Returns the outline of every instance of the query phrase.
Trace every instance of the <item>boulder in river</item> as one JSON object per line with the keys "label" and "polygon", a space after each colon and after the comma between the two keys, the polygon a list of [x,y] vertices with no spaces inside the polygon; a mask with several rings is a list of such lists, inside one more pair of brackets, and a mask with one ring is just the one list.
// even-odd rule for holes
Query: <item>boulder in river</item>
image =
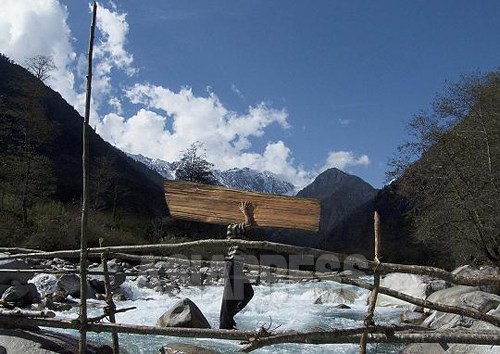
{"label": "boulder in river", "polygon": [[[478,268],[468,265],[464,265],[455,269],[452,274],[460,276],[475,278],[478,277],[490,277],[498,279],[500,278],[500,268],[492,266],[485,266]],[[500,285],[496,284],[484,284],[479,287],[481,291],[489,292],[495,294],[500,295]]]}
{"label": "boulder in river", "polygon": [[159,349],[158,354],[217,354],[217,352],[213,350],[193,345],[189,344],[175,343],[170,344],[166,345]]}
{"label": "boulder in river", "polygon": [[[13,280],[15,280],[23,284],[27,283],[27,281],[34,275],[29,273],[9,272],[2,272],[0,275],[0,284],[6,284],[10,285]],[[8,269],[17,270],[32,269],[31,265],[26,261],[21,259],[8,259],[6,260],[0,260],[0,269]],[[6,256],[8,255],[0,252],[0,256]]]}
{"label": "boulder in river", "polygon": [[[58,279],[57,284],[58,288],[69,295],[76,297],[80,297],[80,276],[76,274],[64,274]],[[87,298],[95,298],[95,290],[91,287],[89,282],[87,280]]]}
{"label": "boulder in river", "polygon": [[[485,313],[496,308],[500,303],[500,296],[493,294],[484,292],[475,287],[461,285],[438,291],[430,295],[427,300],[433,302],[454,306],[459,306],[472,308],[481,312]],[[441,312],[433,310],[427,310],[427,312],[431,312],[430,316],[423,322],[425,326],[436,329],[447,329],[459,326],[464,327],[469,327],[474,323],[473,319],[455,314]]]}
{"label": "boulder in river", "polygon": [[[107,262],[108,271],[115,274],[109,276],[110,282],[111,290],[115,290],[118,288],[125,282],[126,278],[125,274],[123,272],[123,268],[122,263],[115,259],[113,259]],[[105,293],[104,275],[90,275],[88,279],[90,284],[97,292],[102,294]],[[94,271],[103,271],[102,264],[97,267],[92,269]]]}
{"label": "boulder in river", "polygon": [[[427,284],[422,276],[403,273],[391,273],[381,279],[381,286],[389,288],[423,300],[426,298],[426,292]],[[417,306],[396,298],[381,294],[379,294],[377,300],[377,306],[388,307],[403,307],[412,310],[416,310]]]}
{"label": "boulder in river", "polygon": [[210,324],[199,308],[189,298],[184,298],[179,301],[159,318],[156,325],[163,327],[172,327],[195,328],[211,328]]}
{"label": "boulder in river", "polygon": [[17,281],[13,281],[11,286],[5,290],[5,291],[2,295],[1,300],[7,302],[16,302],[20,300],[25,296],[28,294],[29,290],[27,286],[22,284]]}
{"label": "boulder in river", "polygon": [[[1,345],[8,354],[21,354],[30,353],[45,354],[60,353],[69,354],[78,352],[78,337],[76,337],[60,333],[52,332],[45,330],[37,330],[5,329],[0,329],[0,341]],[[87,353],[97,353],[97,347],[89,343]]]}
{"label": "boulder in river", "polygon": [[343,288],[328,290],[324,292],[315,300],[314,304],[324,304],[328,303],[339,304],[350,304],[354,303],[355,299],[357,298],[357,294],[354,291]]}

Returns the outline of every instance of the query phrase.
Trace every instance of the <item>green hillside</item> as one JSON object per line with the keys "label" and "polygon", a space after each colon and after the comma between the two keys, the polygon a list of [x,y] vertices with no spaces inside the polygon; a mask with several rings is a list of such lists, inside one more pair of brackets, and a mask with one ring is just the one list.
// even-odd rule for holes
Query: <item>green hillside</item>
{"label": "green hillside", "polygon": [[[79,225],[82,178],[81,165],[82,137],[82,117],[54,91],[49,88],[23,68],[13,63],[6,56],[0,56],[0,245],[36,247],[46,249],[72,248],[77,246],[79,238]],[[107,244],[143,242],[160,236],[153,233],[155,226],[167,213],[160,176],[127,157],[123,153],[101,139],[94,131],[90,129],[91,186],[90,196],[91,216],[91,244],[96,245],[99,237],[103,237]]]}

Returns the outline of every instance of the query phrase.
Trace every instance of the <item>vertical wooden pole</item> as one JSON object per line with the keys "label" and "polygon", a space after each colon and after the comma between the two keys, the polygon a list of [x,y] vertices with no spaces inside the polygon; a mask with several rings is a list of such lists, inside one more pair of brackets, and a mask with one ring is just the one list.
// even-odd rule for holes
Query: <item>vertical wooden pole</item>
{"label": "vertical wooden pole", "polygon": [[[115,312],[116,307],[113,301],[111,288],[107,262],[108,258],[106,253],[102,253],[101,257],[104,275],[104,279],[106,300],[109,319],[111,323],[116,323]],[[112,332],[113,354],[119,354],[119,339],[116,330],[113,330]]]}
{"label": "vertical wooden pole", "polygon": [[[375,267],[374,274],[374,285],[373,289],[370,294],[369,304],[368,308],[367,313],[364,320],[365,330],[362,335],[360,341],[360,354],[366,354],[367,339],[369,330],[369,327],[374,326],[373,318],[380,284],[380,275]],[[380,219],[379,215],[376,210],[374,213],[374,260],[377,264],[380,264],[379,257],[380,259],[380,250],[381,246],[380,233]]]}
{"label": "vertical wooden pole", "polygon": [[87,335],[87,254],[87,224],[88,212],[87,208],[88,200],[89,168],[88,164],[89,160],[89,147],[88,134],[90,110],[92,74],[92,61],[93,47],[97,7],[97,3],[93,2],[93,12],[90,33],[88,55],[88,65],[85,110],[82,131],[83,148],[82,157],[82,164],[83,176],[81,226],[80,257],[80,299],[81,299],[79,312],[80,328],[79,353],[82,354],[86,353],[87,347],[86,339]]}

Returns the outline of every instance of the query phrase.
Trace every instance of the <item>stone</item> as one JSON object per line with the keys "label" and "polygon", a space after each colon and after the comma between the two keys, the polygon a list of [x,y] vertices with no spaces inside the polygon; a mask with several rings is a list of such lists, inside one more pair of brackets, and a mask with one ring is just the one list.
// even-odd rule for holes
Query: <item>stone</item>
{"label": "stone", "polygon": [[23,285],[16,281],[13,281],[13,285],[8,288],[3,294],[1,298],[2,301],[9,302],[15,302],[20,300],[28,294],[29,290],[27,286]]}
{"label": "stone", "polygon": [[445,289],[449,287],[450,286],[446,281],[439,279],[435,279],[431,278],[427,279],[423,278],[425,279],[424,281],[426,285],[425,293],[427,297],[428,296],[433,293],[437,291]]}
{"label": "stone", "polygon": [[38,291],[42,296],[46,296],[50,294],[54,293],[58,291],[58,287],[57,282],[58,278],[53,274],[39,274],[30,280],[30,283],[32,283],[36,284]]}
{"label": "stone", "polygon": [[[485,313],[496,308],[500,303],[500,296],[484,292],[475,287],[461,285],[438,291],[430,295],[427,300],[433,302],[454,306],[460,306],[472,308]],[[474,323],[473,319],[455,314],[450,314],[432,310],[425,310],[432,313],[423,323],[424,326],[436,329],[447,329],[457,327],[469,327]]]}
{"label": "stone", "polygon": [[79,294],[80,290],[80,278],[78,275],[74,274],[62,274],[57,281],[57,284],[58,288],[62,290],[68,294],[73,296]]}
{"label": "stone", "polygon": [[24,300],[29,304],[33,304],[42,302],[41,301],[41,296],[37,289],[35,285],[31,283],[29,283],[26,285],[28,289],[28,292],[24,298]]}
{"label": "stone", "polygon": [[9,284],[0,284],[0,298],[6,290],[12,286]]}
{"label": "stone", "polygon": [[72,309],[74,307],[70,304],[66,303],[55,302],[50,298],[46,298],[45,302],[45,306],[50,310],[55,311],[60,311],[58,312],[64,311],[68,311]]}
{"label": "stone", "polygon": [[334,306],[334,308],[341,309],[350,309],[351,307],[347,305],[343,304],[338,304]]}
{"label": "stone", "polygon": [[328,290],[324,292],[315,300],[314,304],[324,304],[328,303],[343,304],[348,303],[353,304],[358,295],[354,291],[343,288],[339,288],[341,289],[336,289]]}
{"label": "stone", "polygon": [[193,345],[189,344],[176,343],[172,343],[164,346],[159,349],[158,354],[217,354],[217,352],[213,350]]}
{"label": "stone", "polygon": [[[39,330],[35,331],[31,330],[11,329],[0,329],[0,340],[1,346],[5,349],[8,354],[22,354],[29,353],[44,354],[67,353],[78,353],[78,337],[60,333],[53,332],[45,330]],[[87,354],[95,354],[97,348],[89,342],[87,348]]]}
{"label": "stone", "polygon": [[141,275],[137,277],[136,282],[138,287],[141,288],[149,288],[150,286],[149,280],[146,276],[142,275]]}
{"label": "stone", "polygon": [[[16,280],[22,284],[26,284],[33,275],[29,273],[9,272],[0,272],[0,284],[5,284],[10,285],[12,281]],[[20,259],[8,259],[6,260],[0,260],[0,269],[10,269],[14,270],[21,269],[33,269],[27,261]],[[7,254],[0,253],[3,256],[7,256]]]}
{"label": "stone", "polygon": [[436,343],[415,343],[408,346],[402,351],[401,350],[400,354],[424,354],[422,353],[429,354],[444,354],[448,353],[440,344]]}
{"label": "stone", "polygon": [[[426,298],[426,290],[427,286],[422,276],[403,273],[390,273],[381,280],[381,286],[389,288],[423,300]],[[377,300],[377,306],[388,307],[402,307],[411,310],[415,310],[417,306],[395,298],[381,294],[379,294]]]}
{"label": "stone", "polygon": [[[116,290],[125,282],[126,278],[125,274],[123,272],[123,268],[120,262],[115,259],[113,259],[107,262],[108,271],[115,274],[109,276],[111,290]],[[91,285],[97,292],[101,293],[105,293],[105,286],[104,275],[90,275],[88,278]],[[97,267],[92,269],[94,271],[103,271],[102,264]]]}
{"label": "stone", "polygon": [[[76,297],[80,297],[80,279],[79,275],[75,274],[62,274],[57,281],[57,285],[59,289],[71,296]],[[95,298],[96,291],[94,290],[87,280],[87,298]]]}
{"label": "stone", "polygon": [[195,328],[211,328],[210,324],[199,308],[189,298],[184,298],[179,301],[159,318],[156,325],[163,327],[172,327]]}
{"label": "stone", "polygon": [[[500,278],[500,268],[492,266],[485,266],[478,268],[468,265],[464,265],[455,269],[452,274],[461,276],[470,277],[475,277],[486,276],[496,278]],[[482,291],[500,295],[500,285],[492,285],[486,284],[479,287]]]}
{"label": "stone", "polygon": [[120,293],[116,293],[118,294],[113,294],[112,298],[114,302],[115,301],[119,302],[121,301],[125,301],[127,300],[125,295]]}
{"label": "stone", "polygon": [[400,317],[400,321],[403,323],[418,324],[420,324],[425,320],[426,316],[425,314],[420,312],[410,311],[409,310],[401,313]]}
{"label": "stone", "polygon": [[113,349],[108,345],[101,345],[97,350],[96,354],[113,354]]}

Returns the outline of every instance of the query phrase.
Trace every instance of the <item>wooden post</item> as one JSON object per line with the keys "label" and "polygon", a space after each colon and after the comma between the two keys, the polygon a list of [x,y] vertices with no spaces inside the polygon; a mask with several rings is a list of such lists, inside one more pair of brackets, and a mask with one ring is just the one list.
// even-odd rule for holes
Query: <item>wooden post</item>
{"label": "wooden post", "polygon": [[[103,253],[101,257],[103,266],[104,276],[105,291],[107,307],[109,319],[111,323],[116,323],[115,312],[116,307],[113,301],[109,276],[107,263],[108,259],[107,254]],[[112,331],[113,353],[115,354],[119,354],[119,341],[117,332],[114,330]]]}
{"label": "wooden post", "polygon": [[82,155],[83,184],[82,193],[81,233],[80,250],[80,307],[79,312],[80,330],[79,351],[81,354],[86,353],[87,345],[86,341],[87,327],[88,326],[87,319],[87,257],[88,253],[87,248],[87,224],[88,212],[87,208],[88,200],[89,168],[88,164],[89,158],[89,140],[88,135],[90,111],[92,71],[92,59],[96,17],[97,9],[97,3],[93,2],[93,12],[90,33],[88,55],[88,60],[87,83],[86,92],[85,111],[82,129],[83,150]]}
{"label": "wooden post", "polygon": [[[368,335],[370,328],[374,326],[375,324],[373,320],[380,283],[380,274],[376,267],[374,270],[374,285],[373,289],[370,294],[369,304],[368,308],[367,313],[364,320],[365,329],[360,339],[360,354],[366,354],[366,350]],[[374,213],[374,263],[380,264],[379,257],[380,259],[380,248],[381,244],[380,235],[380,220],[379,215],[376,210]]]}

